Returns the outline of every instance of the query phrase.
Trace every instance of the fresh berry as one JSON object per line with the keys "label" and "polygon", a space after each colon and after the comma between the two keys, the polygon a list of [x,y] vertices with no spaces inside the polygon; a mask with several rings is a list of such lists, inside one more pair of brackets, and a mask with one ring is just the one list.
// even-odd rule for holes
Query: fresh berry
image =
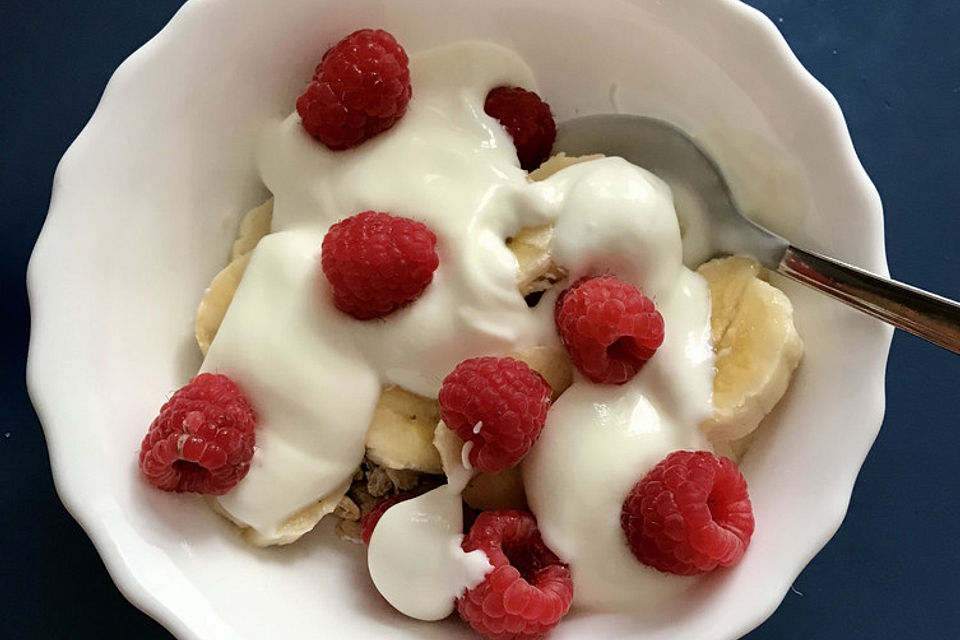
{"label": "fresh berry", "polygon": [[439,261],[436,251],[436,236],[423,224],[410,219],[380,212],[366,211],[341,221],[331,226],[324,238],[321,251],[321,265],[323,273],[332,287],[334,304],[342,311],[360,320],[382,317],[416,300],[431,282]]}
{"label": "fresh berry", "polygon": [[551,388],[540,375],[523,362],[510,358],[480,357],[463,361],[444,379],[439,395],[441,418],[469,447],[468,460],[473,467],[484,472],[494,472],[516,465],[527,453],[539,436],[544,425],[551,400]]}
{"label": "fresh berry", "polygon": [[313,80],[297,101],[296,107],[307,132],[333,150],[341,150],[353,147],[392,127],[404,114],[411,97],[410,77],[407,54],[390,33],[382,30],[363,29],[350,34],[326,52],[316,69]]}
{"label": "fresh berry", "polygon": [[569,353],[574,364],[588,379],[596,383],[622,384],[630,380],[654,354],[664,339],[664,321],[651,300],[635,287],[612,276],[582,278],[558,296],[555,312],[555,319],[559,337]]}
{"label": "fresh berry", "polygon": [[501,86],[493,89],[486,96],[484,108],[486,113],[500,122],[513,139],[521,167],[528,171],[535,169],[549,157],[556,135],[556,125],[549,106],[536,93],[516,87]]}
{"label": "fresh berry", "polygon": [[678,451],[670,454],[637,483],[624,502],[621,515],[621,525],[633,554],[640,561],[662,571],[682,575],[694,575],[733,565],[742,557],[754,530],[754,518],[745,480],[734,462],[705,451]]}
{"label": "fresh berry", "polygon": [[253,453],[256,416],[248,399],[241,389],[226,375],[202,373],[172,395],[152,422],[140,448],[139,467],[149,482],[158,488],[167,491],[221,495],[233,488],[247,473]]}
{"label": "fresh berry", "polygon": [[376,503],[372,510],[361,518],[361,536],[365,545],[369,545],[370,539],[377,524],[385,512],[391,507],[398,503],[414,497],[414,495],[409,493],[400,493],[382,500]]}
{"label": "fresh berry", "polygon": [[466,591],[457,601],[457,609],[462,618],[481,635],[492,640],[526,640],[540,637],[556,625],[569,609],[573,596],[573,581],[569,570],[543,542],[533,516],[526,512],[506,510],[484,512],[479,515],[462,544],[464,551],[483,550],[493,568],[480,584]]}

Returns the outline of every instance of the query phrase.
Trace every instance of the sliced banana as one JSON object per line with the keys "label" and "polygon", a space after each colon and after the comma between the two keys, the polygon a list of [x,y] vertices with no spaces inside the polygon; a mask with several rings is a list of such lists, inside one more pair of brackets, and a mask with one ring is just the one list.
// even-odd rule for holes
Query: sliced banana
{"label": "sliced banana", "polygon": [[241,220],[237,234],[232,247],[230,259],[234,260],[244,254],[251,252],[256,246],[261,238],[269,233],[272,221],[274,200],[270,198],[261,205],[247,212]]}
{"label": "sliced banana", "polygon": [[554,263],[549,252],[554,230],[552,225],[544,225],[525,228],[506,240],[507,247],[515,254],[518,264],[517,286],[523,296],[545,290],[566,277],[566,270]]}
{"label": "sliced banana", "polygon": [[[494,473],[475,472],[462,494],[463,500],[471,507],[482,510],[505,509],[527,509],[527,503],[519,464],[513,468]],[[538,346],[508,355],[523,362],[542,375],[551,386],[554,399],[571,385],[573,380],[572,365],[564,349],[544,346]],[[462,465],[464,442],[441,421],[434,431],[433,445],[441,459],[443,472],[448,474]]]}
{"label": "sliced banana", "polygon": [[[481,510],[510,509],[528,509],[527,505],[520,464],[518,466],[495,473],[475,473],[462,493],[463,500],[471,507]],[[448,476],[462,465],[464,442],[441,421],[435,431],[434,444],[442,459],[444,471]]]}
{"label": "sliced banana", "polygon": [[238,287],[249,261],[250,253],[245,253],[234,259],[214,277],[203,296],[197,310],[195,322],[195,334],[198,345],[202,354],[206,354],[222,322],[231,301]]}
{"label": "sliced banana", "polygon": [[270,534],[264,534],[238,521],[222,508],[218,501],[211,499],[207,501],[213,510],[240,528],[242,537],[249,544],[259,547],[275,546],[291,544],[314,528],[321,519],[326,515],[334,512],[341,503],[350,485],[349,480],[325,497],[305,507],[292,515],[279,526],[276,531]]}
{"label": "sliced banana", "polygon": [[[443,474],[444,468],[441,462],[441,455],[434,443],[436,426],[440,420],[440,408],[436,400],[417,395],[397,386],[389,386],[383,390],[376,406],[366,439],[367,457],[388,472],[408,470],[431,474]],[[565,351],[559,348],[536,346],[511,355],[538,371],[551,386],[555,398],[573,383],[572,365]]]}
{"label": "sliced banana", "polygon": [[[517,281],[520,292],[524,296],[547,289],[567,276],[566,270],[553,262],[549,252],[553,236],[553,225],[548,225],[523,228],[505,241],[518,260],[518,272]],[[560,152],[550,158],[527,176],[529,181],[541,181],[570,166],[604,157],[599,154],[569,157]]]}
{"label": "sliced banana", "polygon": [[533,182],[545,180],[565,168],[581,163],[603,158],[604,154],[595,154],[579,156],[567,156],[565,153],[561,152],[550,157],[536,169],[528,174],[528,180]]}
{"label": "sliced banana", "polygon": [[737,308],[748,285],[761,276],[761,267],[754,258],[743,256],[733,256],[709,261],[700,266],[698,272],[707,280],[711,301],[711,332],[714,345],[718,345],[736,314]]}
{"label": "sliced banana", "polygon": [[794,325],[792,304],[785,294],[762,279],[763,270],[751,258],[733,257],[710,261],[697,270],[706,278],[714,304],[711,317],[716,363],[713,398],[715,415],[700,426],[713,442],[739,440],[753,431],[785,393],[791,377],[803,354],[803,343]]}
{"label": "sliced banana", "polygon": [[573,365],[565,349],[545,346],[536,346],[517,353],[510,354],[510,357],[520,360],[539,373],[551,387],[553,401],[573,383]]}
{"label": "sliced banana", "polygon": [[398,386],[389,386],[383,390],[376,406],[366,440],[367,456],[374,462],[390,470],[411,470],[438,475],[443,471],[439,454],[433,444],[434,431],[440,419],[440,410],[437,401],[414,394]]}
{"label": "sliced banana", "polygon": [[269,233],[273,211],[273,198],[247,212],[242,219],[232,247],[229,264],[216,275],[207,288],[198,307],[195,322],[195,336],[201,352],[204,357],[220,326],[245,271],[251,253],[262,237]]}

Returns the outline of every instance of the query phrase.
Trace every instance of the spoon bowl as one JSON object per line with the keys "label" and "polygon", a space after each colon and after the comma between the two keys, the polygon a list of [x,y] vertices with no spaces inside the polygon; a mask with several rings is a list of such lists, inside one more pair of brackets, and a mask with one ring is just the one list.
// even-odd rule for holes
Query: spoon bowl
{"label": "spoon bowl", "polygon": [[572,155],[595,153],[621,157],[650,171],[665,181],[673,191],[684,240],[684,262],[692,268],[713,257],[735,254],[751,255],[765,267],[809,286],[868,314],[956,353],[960,353],[960,303],[911,286],[878,276],[843,262],[800,248],[749,219],[737,207],[721,169],[683,130],[663,120],[631,114],[598,114],[569,120],[560,124],[554,149]]}

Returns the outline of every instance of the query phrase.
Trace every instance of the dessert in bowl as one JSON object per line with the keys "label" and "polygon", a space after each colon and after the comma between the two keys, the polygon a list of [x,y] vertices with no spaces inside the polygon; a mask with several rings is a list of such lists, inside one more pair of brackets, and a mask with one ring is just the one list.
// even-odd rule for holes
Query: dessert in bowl
{"label": "dessert in bowl", "polygon": [[[526,59],[558,118],[615,108],[667,117],[700,137],[728,172],[748,210],[774,212],[769,225],[882,271],[879,230],[874,245],[828,246],[811,233],[819,214],[830,231],[839,214],[832,197],[861,208],[865,228],[879,229],[875,197],[856,164],[835,109],[803,75],[792,60],[757,15],[738,5],[717,3],[696,16],[652,5],[596,7],[588,14],[589,28],[611,35],[600,47],[573,19],[584,7],[552,3],[548,12],[532,3],[513,8],[511,26],[494,23],[489,6],[460,9],[441,30],[430,34],[413,10],[365,14],[361,4],[335,14],[315,4],[293,3],[266,11],[252,3],[200,3],[188,5],[163,35],[120,72],[96,117],[61,166],[51,218],[30,271],[38,326],[30,382],[50,437],[58,482],[65,499],[94,537],[122,588],[135,600],[183,635],[257,637],[282,624],[295,636],[321,625],[330,633],[405,637],[457,633],[458,625],[412,622],[393,614],[368,585],[361,555],[337,541],[326,523],[287,549],[251,550],[228,524],[209,513],[199,500],[155,493],[139,479],[130,458],[165,391],[180,387],[197,371],[199,360],[191,343],[190,321],[201,290],[224,264],[240,212],[265,199],[260,180],[266,128],[281,127],[322,52],[345,33],[369,23],[390,28],[412,53],[468,38],[499,43]],[[749,550],[737,566],[700,582],[663,616],[572,613],[553,633],[581,638],[587,631],[614,637],[643,633],[679,637],[707,628],[722,637],[743,633],[770,612],[803,564],[829,536],[840,519],[857,468],[877,429],[882,405],[877,399],[888,333],[788,287],[808,353],[790,391],[743,461],[758,526]],[[687,37],[704,46],[695,25],[706,18],[702,29],[771,48],[782,68],[768,78],[742,51],[742,71],[716,51],[697,51]],[[86,310],[70,300],[71,293],[39,286],[57,275],[48,253],[59,237],[70,237],[69,251],[85,283]],[[114,426],[100,435],[96,454],[84,459],[55,425],[82,408],[87,422]],[[111,106],[123,85],[152,74],[150,64],[164,64],[159,86],[124,95],[146,102]],[[216,44],[192,39],[206,20],[215,20],[238,38]],[[74,389],[85,405],[70,409],[45,402],[43,388]],[[876,382],[863,397],[837,391],[838,372]],[[617,70],[617,44],[651,64],[639,78],[634,64]],[[510,31],[537,14],[551,27],[549,37]],[[823,149],[803,149],[813,134],[828,139],[833,165],[821,175]],[[187,39],[161,63],[149,56],[178,34]],[[78,234],[69,226],[86,215],[85,228],[110,224],[111,234]],[[87,371],[82,378],[61,379],[64,353],[80,358],[67,369]],[[210,85],[203,78],[242,70],[242,82]],[[807,465],[811,455],[827,462],[830,477],[812,476]],[[840,343],[862,355],[856,365],[832,356]],[[63,334],[43,327],[68,316],[73,334]],[[636,50],[616,36],[630,33],[649,35]],[[291,210],[275,187],[264,171],[265,181],[275,190],[277,214]],[[58,370],[43,365],[52,349],[59,351]],[[98,146],[98,137],[116,135],[115,149]],[[109,277],[99,278],[89,268],[104,268],[109,255]],[[554,176],[556,181],[586,169],[572,167]],[[841,432],[836,427],[843,420],[864,426]],[[600,73],[578,73],[592,59]],[[243,52],[219,50],[243,40]],[[135,115],[146,107],[150,129]],[[83,165],[84,179],[72,172],[71,163]],[[615,17],[630,16],[629,32]],[[409,117],[416,117],[416,83]],[[757,96],[744,91],[754,79]]]}

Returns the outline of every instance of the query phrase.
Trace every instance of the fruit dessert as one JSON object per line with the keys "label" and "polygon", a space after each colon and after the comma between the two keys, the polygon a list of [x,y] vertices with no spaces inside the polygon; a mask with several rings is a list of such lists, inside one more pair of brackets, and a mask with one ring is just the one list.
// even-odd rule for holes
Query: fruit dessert
{"label": "fruit dessert", "polygon": [[339,538],[367,545],[368,573],[379,592],[401,613],[423,620],[439,620],[456,612],[481,635],[495,639],[540,637],[572,609],[644,614],[695,585],[700,575],[732,566],[744,555],[755,527],[747,487],[736,463],[761,421],[783,395],[803,351],[787,296],[769,284],[757,262],[742,256],[715,259],[693,271],[683,265],[681,228],[668,185],[650,173],[615,157],[550,155],[556,129],[551,109],[537,94],[532,72],[514,53],[489,43],[463,42],[409,57],[392,35],[366,28],[349,35],[326,52],[288,118],[265,125],[260,156],[261,176],[274,197],[242,218],[229,263],[211,282],[197,310],[196,339],[205,357],[199,374],[164,404],[140,447],[140,472],[159,490],[200,493],[255,546],[291,544],[331,513]]}

